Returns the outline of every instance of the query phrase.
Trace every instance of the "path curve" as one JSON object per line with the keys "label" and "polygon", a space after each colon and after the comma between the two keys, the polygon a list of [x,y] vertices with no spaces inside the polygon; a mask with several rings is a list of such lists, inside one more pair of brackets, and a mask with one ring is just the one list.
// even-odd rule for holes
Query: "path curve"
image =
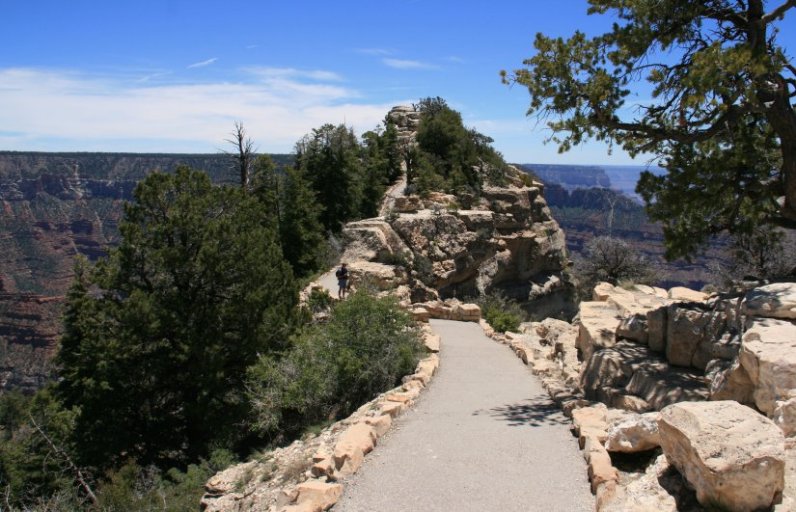
{"label": "path curve", "polygon": [[366,460],[359,472],[345,481],[345,492],[333,512],[470,511],[551,511],[584,512],[594,510],[594,499],[590,493],[586,465],[568,428],[568,421],[549,399],[534,376],[510,350],[486,337],[476,323],[431,320],[431,326],[442,338],[441,365],[438,373],[413,409],[401,417]]}

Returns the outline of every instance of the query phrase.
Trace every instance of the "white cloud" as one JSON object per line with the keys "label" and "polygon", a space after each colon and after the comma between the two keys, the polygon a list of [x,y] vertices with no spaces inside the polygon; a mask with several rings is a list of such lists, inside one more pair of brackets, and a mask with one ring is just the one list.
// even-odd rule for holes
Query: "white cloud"
{"label": "white cloud", "polygon": [[437,69],[434,65],[420,61],[414,60],[398,59],[390,58],[386,58],[381,60],[387,66],[398,69]]}
{"label": "white cloud", "polygon": [[214,57],[209,59],[191,64],[187,66],[187,70],[188,69],[203,67],[210,65],[218,61],[218,60],[219,59]]}
{"label": "white cloud", "polygon": [[262,77],[266,79],[279,78],[308,79],[318,81],[334,81],[336,82],[343,81],[343,78],[338,74],[334,72],[325,70],[302,70],[291,68],[256,67],[248,67],[245,71]]}
{"label": "white cloud", "polygon": [[382,56],[391,55],[395,52],[389,49],[381,48],[361,48],[354,50],[358,53],[366,55]]}
{"label": "white cloud", "polygon": [[[280,71],[258,72],[250,69],[245,81],[192,84],[152,84],[93,77],[82,74],[55,70],[25,69],[0,69],[0,125],[9,131],[0,134],[0,149],[17,150],[33,149],[42,150],[213,152],[223,147],[232,123],[237,120],[243,123],[263,152],[290,152],[296,140],[313,129],[325,123],[348,123],[359,133],[375,128],[392,105],[361,103],[358,91],[318,81],[322,77],[336,80],[340,77],[316,72]],[[313,78],[317,80],[309,83],[299,78]]]}

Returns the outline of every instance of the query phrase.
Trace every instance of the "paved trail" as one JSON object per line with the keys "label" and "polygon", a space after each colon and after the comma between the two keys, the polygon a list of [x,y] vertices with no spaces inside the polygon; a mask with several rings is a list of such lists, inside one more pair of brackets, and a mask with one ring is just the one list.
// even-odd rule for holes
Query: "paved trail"
{"label": "paved trail", "polygon": [[464,511],[546,511],[586,512],[594,510],[594,501],[589,489],[586,467],[568,427],[568,421],[549,400],[536,379],[510,350],[485,337],[479,326],[473,323],[432,320],[433,329],[442,336],[441,366],[439,372],[413,409],[403,415],[368,457],[359,472],[347,480],[343,497],[334,508],[334,512]]}

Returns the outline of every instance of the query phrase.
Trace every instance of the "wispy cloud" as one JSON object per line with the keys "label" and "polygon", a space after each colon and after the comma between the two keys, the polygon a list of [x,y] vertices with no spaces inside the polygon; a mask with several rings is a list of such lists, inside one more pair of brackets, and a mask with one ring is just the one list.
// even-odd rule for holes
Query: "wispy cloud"
{"label": "wispy cloud", "polygon": [[247,49],[254,49],[259,47],[259,45],[257,44],[251,44],[244,47]]}
{"label": "wispy cloud", "polygon": [[391,55],[395,53],[393,50],[382,48],[360,48],[355,50],[358,53],[366,55],[380,56],[384,56]]}
{"label": "wispy cloud", "polygon": [[[13,127],[13,132],[0,132],[0,149],[195,152],[213,152],[222,147],[234,120],[241,120],[264,152],[291,152],[296,140],[322,124],[347,122],[359,133],[375,128],[392,104],[363,102],[360,91],[340,86],[334,73],[263,68],[245,71],[238,82],[221,82],[196,84],[144,83],[58,70],[12,68],[0,70],[0,126]],[[334,83],[321,81],[323,77],[333,79]]]}
{"label": "wispy cloud", "polygon": [[465,63],[465,61],[463,58],[456,56],[450,56],[446,59],[449,61],[455,63],[462,64],[460,63]]}
{"label": "wispy cloud", "polygon": [[249,67],[244,69],[250,73],[266,78],[289,78],[299,80],[309,79],[315,81],[331,81],[336,82],[343,81],[343,77],[334,72],[325,70],[301,70],[293,68],[259,67]]}
{"label": "wispy cloud", "polygon": [[198,68],[208,66],[218,61],[218,58],[214,57],[209,59],[191,64],[187,66],[187,69]]}
{"label": "wispy cloud", "polygon": [[397,69],[407,70],[412,69],[436,69],[437,66],[424,62],[415,60],[398,59],[390,58],[385,58],[381,61],[388,66]]}

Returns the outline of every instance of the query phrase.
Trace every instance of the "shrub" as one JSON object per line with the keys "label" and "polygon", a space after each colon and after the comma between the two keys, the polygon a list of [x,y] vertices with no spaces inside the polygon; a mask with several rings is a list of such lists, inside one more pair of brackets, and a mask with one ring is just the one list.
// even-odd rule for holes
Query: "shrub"
{"label": "shrub", "polygon": [[408,313],[401,309],[394,298],[375,298],[362,291],[358,291],[333,307],[329,321],[324,327],[310,326],[293,338],[290,350],[279,360],[263,356],[249,371],[247,377],[248,393],[255,415],[254,429],[269,436],[276,442],[284,441],[299,434],[310,425],[347,415],[363,403],[399,383],[401,378],[414,370],[421,351],[420,337]]}
{"label": "shrub", "polygon": [[525,314],[517,302],[507,298],[499,293],[495,293],[483,296],[477,301],[481,308],[484,319],[498,332],[517,331],[520,325],[525,318]]}
{"label": "shrub", "polygon": [[324,289],[314,288],[311,291],[307,300],[307,304],[309,308],[313,313],[317,313],[328,310],[334,301],[328,291]]}
{"label": "shrub", "polygon": [[658,279],[657,268],[635,249],[623,240],[607,236],[601,236],[592,239],[587,243],[581,256],[575,258],[575,265],[573,271],[574,276],[578,283],[579,292],[580,296],[590,296],[595,285],[603,281],[608,282],[613,285],[617,285],[621,282],[630,282],[638,284],[652,284]]}

